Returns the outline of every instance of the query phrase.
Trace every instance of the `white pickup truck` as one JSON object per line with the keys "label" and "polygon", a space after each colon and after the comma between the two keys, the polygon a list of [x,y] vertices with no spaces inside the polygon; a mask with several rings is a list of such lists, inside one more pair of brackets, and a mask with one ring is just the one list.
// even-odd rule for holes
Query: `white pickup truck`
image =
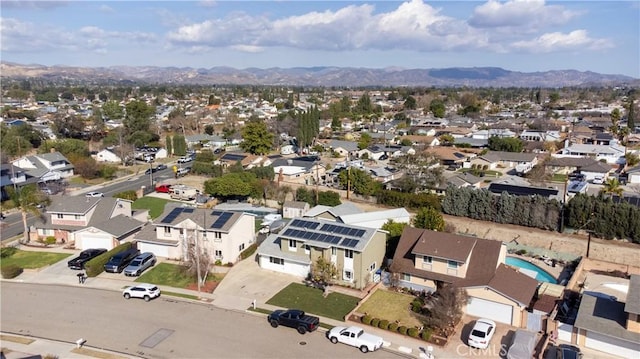
{"label": "white pickup truck", "polygon": [[365,333],[362,328],[356,326],[346,327],[338,326],[331,329],[327,334],[328,339],[335,344],[339,342],[359,348],[360,352],[366,353],[370,351],[374,351],[381,348],[384,342],[382,338],[371,334]]}

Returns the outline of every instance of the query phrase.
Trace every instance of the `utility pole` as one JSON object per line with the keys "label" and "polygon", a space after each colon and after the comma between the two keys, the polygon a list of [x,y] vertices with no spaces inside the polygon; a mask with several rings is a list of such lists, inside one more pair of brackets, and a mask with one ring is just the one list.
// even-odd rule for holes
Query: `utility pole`
{"label": "utility pole", "polygon": [[154,189],[153,178],[153,162],[152,159],[149,163],[150,167],[150,189]]}
{"label": "utility pole", "polygon": [[316,205],[320,204],[319,203],[319,165],[320,161],[319,160],[315,162],[316,170],[316,187],[315,185],[316,191]]}
{"label": "utility pole", "polygon": [[195,244],[195,249],[197,277],[197,286],[198,294],[200,297],[201,287],[201,283],[200,262],[200,254],[198,242],[199,242],[198,235],[197,224],[194,230]]}

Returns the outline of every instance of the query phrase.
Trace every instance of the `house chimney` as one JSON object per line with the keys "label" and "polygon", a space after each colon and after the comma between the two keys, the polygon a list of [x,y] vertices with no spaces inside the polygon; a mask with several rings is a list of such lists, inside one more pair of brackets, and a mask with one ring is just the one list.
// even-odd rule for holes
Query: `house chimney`
{"label": "house chimney", "polygon": [[50,150],[50,153],[55,153],[56,151],[56,150],[53,146]]}

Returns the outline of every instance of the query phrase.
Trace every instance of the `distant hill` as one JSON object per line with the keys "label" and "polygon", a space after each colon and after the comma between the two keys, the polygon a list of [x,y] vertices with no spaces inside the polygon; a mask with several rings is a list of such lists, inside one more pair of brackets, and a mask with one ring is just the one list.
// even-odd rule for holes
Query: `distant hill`
{"label": "distant hill", "polygon": [[53,81],[68,81],[88,83],[140,83],[157,84],[161,83],[188,84],[286,85],[292,86],[351,87],[380,86],[426,86],[443,87],[458,86],[481,87],[542,87],[640,85],[640,80],[628,76],[603,74],[573,70],[562,70],[528,73],[511,71],[500,68],[490,67],[423,69],[388,68],[382,69],[365,68],[321,67],[272,68],[264,69],[255,68],[237,69],[230,67],[197,68],[183,67],[124,66],[104,67],[86,67],[27,65],[5,62],[1,62],[0,72],[5,79],[39,78]]}

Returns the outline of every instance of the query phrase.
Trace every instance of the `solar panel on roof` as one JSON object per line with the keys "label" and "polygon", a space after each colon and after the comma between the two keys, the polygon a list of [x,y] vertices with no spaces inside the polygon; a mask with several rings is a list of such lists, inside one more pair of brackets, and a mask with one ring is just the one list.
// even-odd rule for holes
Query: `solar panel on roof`
{"label": "solar panel on roof", "polygon": [[332,244],[338,244],[340,242],[341,238],[342,237],[334,236],[333,237],[331,241]]}
{"label": "solar panel on roof", "polygon": [[218,216],[222,215],[224,212],[216,210],[215,209],[212,213],[211,211],[211,215]]}
{"label": "solar panel on roof", "polygon": [[302,227],[302,222],[304,222],[298,219],[296,219],[292,221],[291,226],[298,227]]}
{"label": "solar panel on roof", "polygon": [[211,228],[219,229],[223,227],[230,218],[232,217],[233,213],[225,212],[218,217],[218,218],[211,226]]}
{"label": "solar panel on roof", "polygon": [[348,233],[346,234],[350,236],[355,236],[358,231],[357,229],[350,229]]}
{"label": "solar panel on roof", "polygon": [[358,240],[345,238],[342,242],[341,245],[349,248],[354,248],[359,242]]}
{"label": "solar panel on roof", "polygon": [[311,237],[309,238],[312,240],[317,240],[319,238],[320,234],[318,233],[314,233],[316,232],[312,233]]}
{"label": "solar panel on roof", "polygon": [[170,223],[177,218],[177,217],[183,210],[183,208],[174,208],[171,212],[160,221],[162,223]]}
{"label": "solar panel on roof", "polygon": [[365,230],[358,229],[356,235],[353,236],[361,238],[366,232]]}
{"label": "solar panel on roof", "polygon": [[234,161],[240,161],[247,157],[244,155],[234,154],[230,154],[228,153],[221,157],[223,158],[220,159]]}
{"label": "solar panel on roof", "polygon": [[328,229],[330,225],[328,224],[324,224],[321,228],[320,230],[323,231],[328,231]]}
{"label": "solar panel on roof", "polygon": [[183,211],[185,213],[193,213],[194,211],[194,209],[192,208],[184,208]]}
{"label": "solar panel on roof", "polygon": [[304,239],[310,239],[310,238],[313,233],[311,232],[305,232],[303,236]]}
{"label": "solar panel on roof", "polygon": [[288,229],[284,232],[285,237],[286,236],[292,236],[293,231],[294,230],[290,228]]}

